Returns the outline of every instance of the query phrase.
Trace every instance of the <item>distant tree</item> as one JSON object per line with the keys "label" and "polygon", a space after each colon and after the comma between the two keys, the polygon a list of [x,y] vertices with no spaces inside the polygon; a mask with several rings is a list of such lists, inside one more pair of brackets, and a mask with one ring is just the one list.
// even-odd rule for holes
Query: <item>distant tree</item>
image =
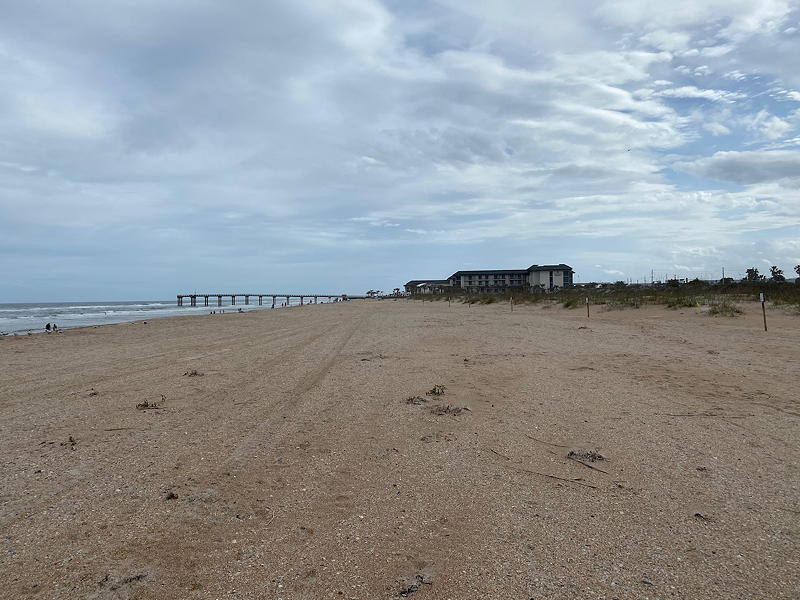
{"label": "distant tree", "polygon": [[627,286],[627,284],[625,281],[619,280],[620,281],[616,281],[613,285],[614,288],[623,288]]}
{"label": "distant tree", "polygon": [[679,287],[680,283],[681,282],[677,279],[668,279],[666,282],[667,287]]}
{"label": "distant tree", "polygon": [[778,282],[785,282],[786,280],[782,269],[778,268],[778,266],[770,266],[771,281]]}
{"label": "distant tree", "polygon": [[720,279],[719,283],[722,285],[729,285],[734,283],[734,279],[730,277],[725,277],[721,279]]}
{"label": "distant tree", "polygon": [[746,270],[746,275],[744,280],[750,282],[763,281],[766,276],[759,274],[758,268],[752,267]]}

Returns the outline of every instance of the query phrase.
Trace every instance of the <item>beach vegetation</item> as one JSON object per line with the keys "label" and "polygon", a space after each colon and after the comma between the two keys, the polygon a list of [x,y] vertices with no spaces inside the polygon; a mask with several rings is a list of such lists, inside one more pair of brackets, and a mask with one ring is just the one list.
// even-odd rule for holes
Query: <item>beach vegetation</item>
{"label": "beach vegetation", "polygon": [[784,282],[786,281],[783,270],[776,266],[770,266],[770,275],[771,273],[770,281],[777,282]]}
{"label": "beach vegetation", "polygon": [[712,316],[719,316],[734,317],[743,314],[743,310],[738,306],[725,297],[720,299],[716,300],[709,303],[709,307],[708,314]]}
{"label": "beach vegetation", "polygon": [[410,298],[427,301],[448,300],[470,304],[508,304],[512,297],[515,305],[536,305],[544,309],[559,307],[574,309],[584,307],[588,297],[590,305],[603,307],[608,310],[623,310],[648,306],[661,306],[672,310],[706,307],[722,302],[721,314],[730,312],[726,307],[759,301],[759,294],[763,292],[769,305],[785,307],[791,314],[800,314],[800,286],[774,277],[783,273],[773,272],[770,278],[765,277],[753,266],[744,279],[738,280],[728,277],[715,281],[706,281],[695,279],[690,281],[675,279],[659,283],[642,284],[625,282],[585,284],[551,291],[536,289],[515,289],[500,293],[468,293],[457,288],[449,289],[446,294],[437,294]]}
{"label": "beach vegetation", "polygon": [[670,309],[691,308],[699,306],[699,302],[695,296],[691,296],[675,295],[676,296],[666,297],[665,306]]}
{"label": "beach vegetation", "polygon": [[764,280],[765,276],[760,274],[757,268],[752,267],[747,269],[746,268],[746,273],[745,277],[742,281],[752,282],[756,282]]}

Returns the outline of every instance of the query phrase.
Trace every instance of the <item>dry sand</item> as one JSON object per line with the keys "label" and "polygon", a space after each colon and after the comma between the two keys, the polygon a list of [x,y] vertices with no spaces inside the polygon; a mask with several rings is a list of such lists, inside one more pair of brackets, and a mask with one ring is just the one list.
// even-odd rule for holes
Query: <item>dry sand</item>
{"label": "dry sand", "polygon": [[[13,599],[354,598],[602,598],[800,598],[800,491],[798,487],[800,318],[773,311],[765,334],[755,305],[734,320],[660,308],[594,313],[588,323],[582,310],[487,306],[405,301],[364,301],[271,311],[167,319],[0,340],[0,470],[0,597]],[[605,460],[568,459],[569,450],[599,452]],[[434,414],[433,407],[468,407],[460,414]],[[442,397],[424,395],[437,383],[447,387]],[[143,401],[159,403],[159,409],[136,409]]]}

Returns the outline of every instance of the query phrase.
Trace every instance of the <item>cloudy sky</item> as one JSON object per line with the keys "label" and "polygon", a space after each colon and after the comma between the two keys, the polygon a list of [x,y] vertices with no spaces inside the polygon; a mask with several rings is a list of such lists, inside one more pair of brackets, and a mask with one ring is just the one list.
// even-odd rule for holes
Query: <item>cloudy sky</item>
{"label": "cloudy sky", "polygon": [[578,281],[632,279],[675,273],[710,277],[778,264],[789,273],[800,260],[800,5],[790,0],[536,0],[336,0],[146,0],[0,1],[0,301],[168,298],[185,291],[362,291],[368,288],[390,289],[412,278],[445,277],[459,268],[524,268],[534,263],[565,262],[576,268]]}

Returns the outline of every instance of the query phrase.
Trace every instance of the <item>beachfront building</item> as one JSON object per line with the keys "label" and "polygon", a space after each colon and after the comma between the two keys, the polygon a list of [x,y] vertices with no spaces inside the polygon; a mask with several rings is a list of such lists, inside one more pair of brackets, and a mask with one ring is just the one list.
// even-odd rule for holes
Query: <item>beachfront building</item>
{"label": "beachfront building", "polygon": [[410,294],[428,294],[445,293],[449,291],[464,291],[470,293],[502,293],[515,291],[552,290],[572,286],[574,270],[568,265],[562,263],[555,265],[533,265],[526,269],[498,270],[466,270],[458,271],[445,280],[412,280],[405,284],[405,291]]}
{"label": "beachfront building", "polygon": [[442,293],[450,284],[448,280],[411,280],[404,285],[405,293],[414,294],[429,294]]}
{"label": "beachfront building", "polygon": [[533,265],[527,269],[521,270],[482,270],[458,271],[449,277],[450,286],[472,293],[497,293],[510,292],[516,290],[525,291],[538,290],[552,290],[572,286],[574,270],[568,265],[562,263],[555,265]]}
{"label": "beachfront building", "polygon": [[465,270],[454,273],[448,280],[453,287],[472,293],[498,293],[516,289],[523,290],[529,287],[527,270]]}
{"label": "beachfront building", "polygon": [[541,289],[550,290],[572,286],[574,271],[570,266],[562,263],[557,265],[533,265],[528,268],[529,278],[529,285],[533,288],[537,287]]}

